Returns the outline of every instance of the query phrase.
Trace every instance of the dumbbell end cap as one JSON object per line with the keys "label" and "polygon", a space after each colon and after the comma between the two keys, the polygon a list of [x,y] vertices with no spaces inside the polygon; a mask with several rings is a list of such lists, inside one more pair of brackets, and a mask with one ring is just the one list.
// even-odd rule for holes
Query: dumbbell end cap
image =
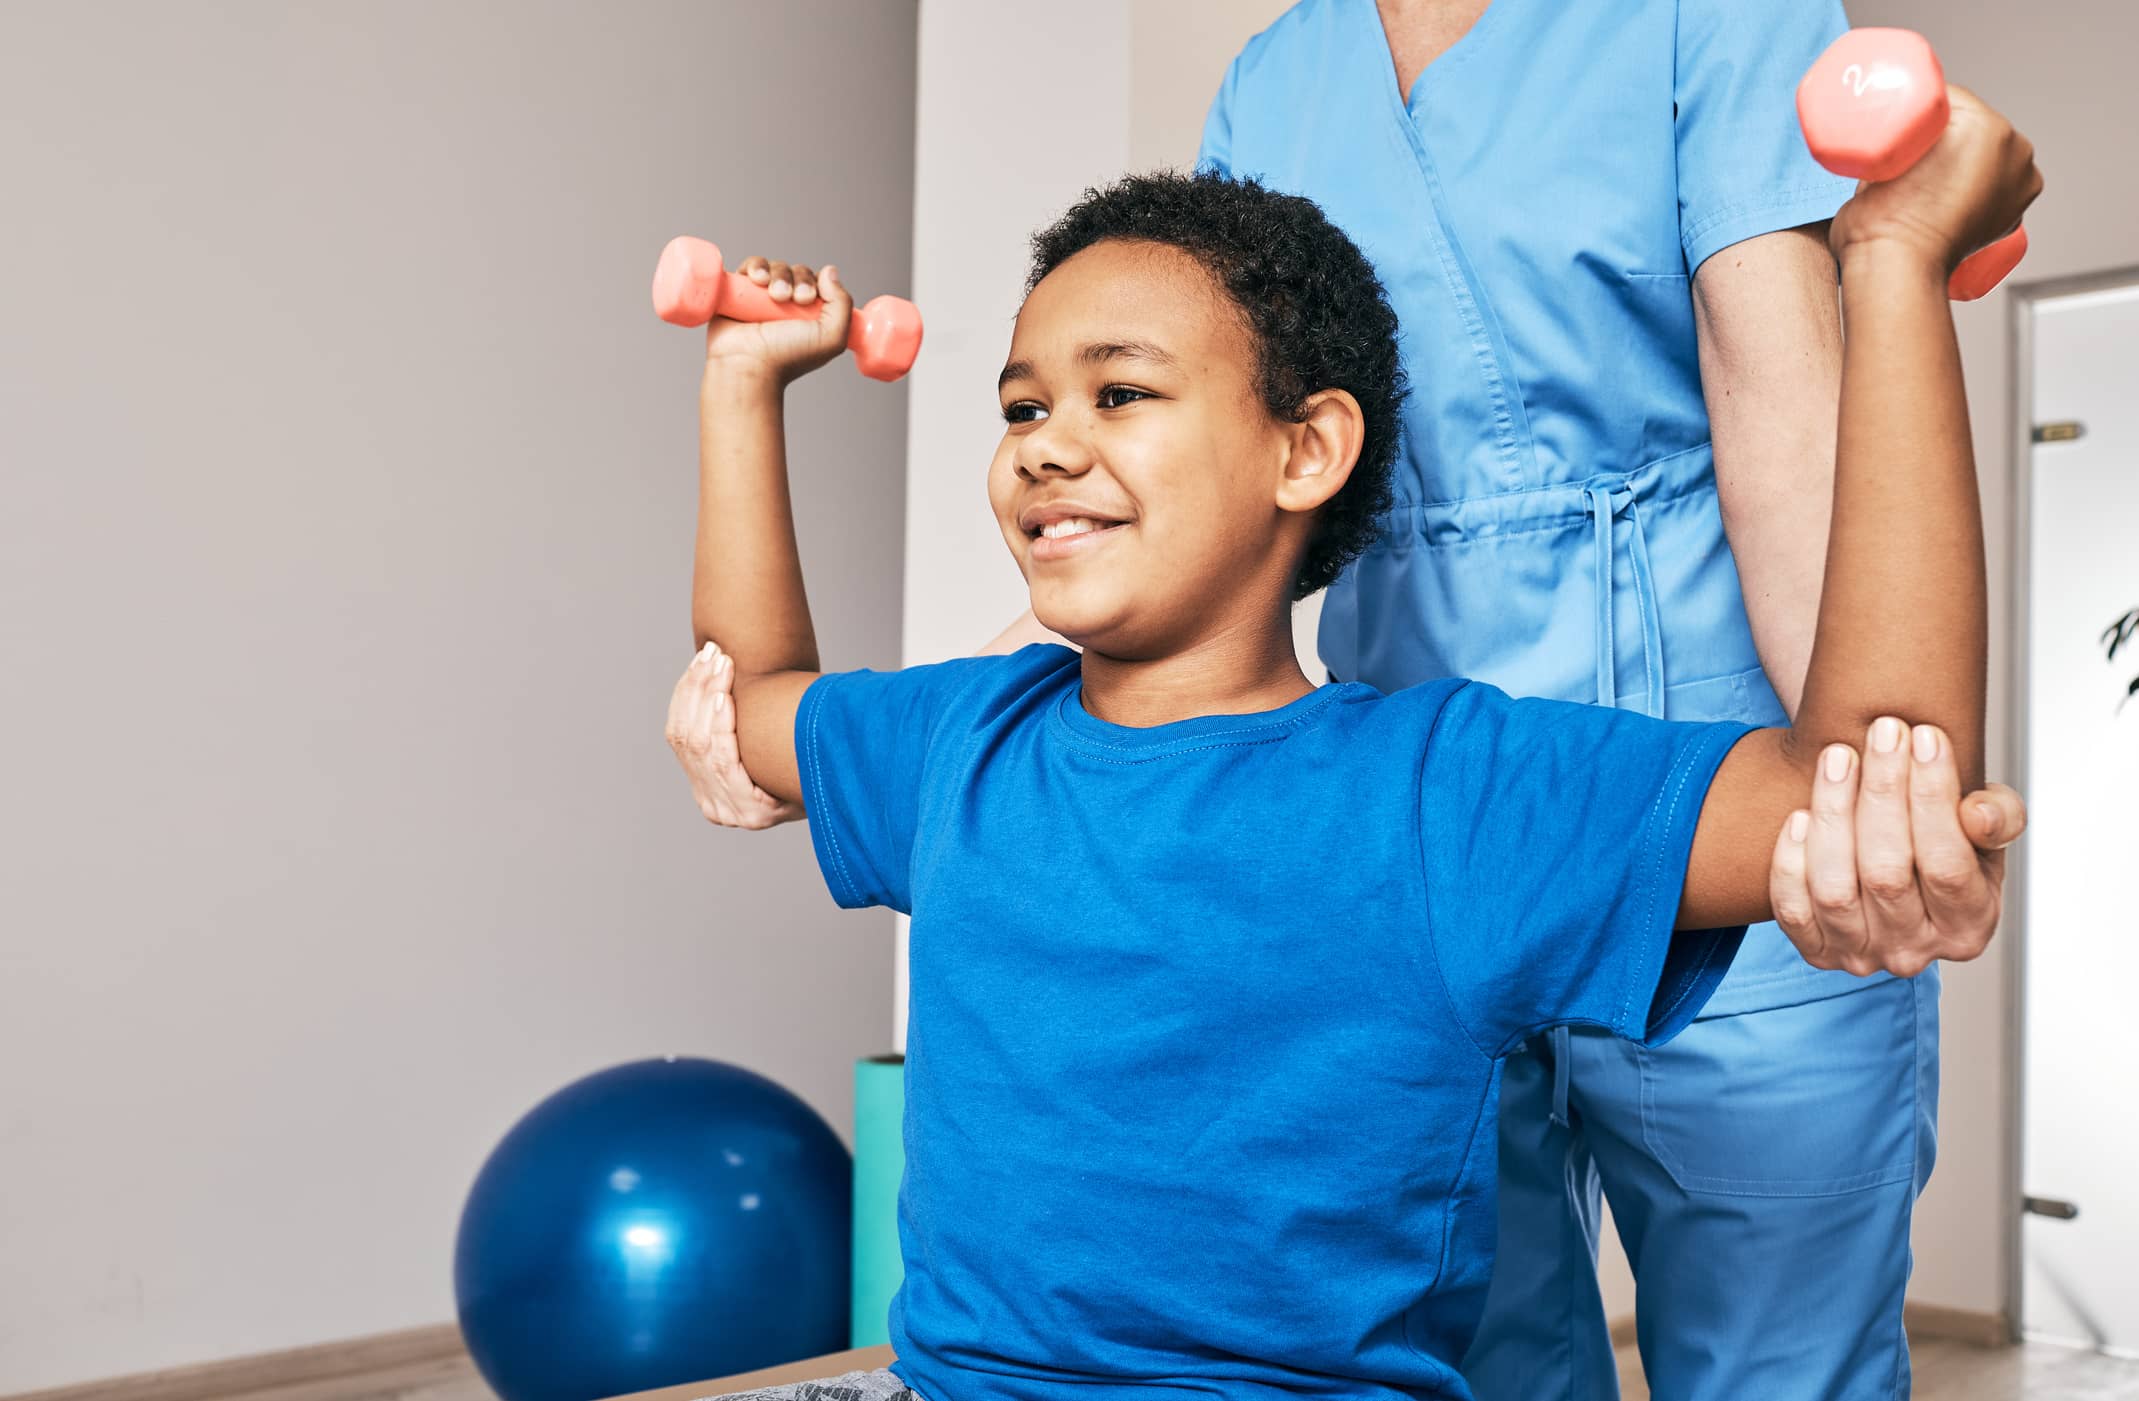
{"label": "dumbbell end cap", "polygon": [[1846,31],[1815,62],[1798,85],[1796,102],[1800,123],[1809,150],[1824,167],[1846,177],[1874,181],[1891,179],[1914,164],[1943,134],[1950,112],[1942,68],[1928,40],[1911,30],[1868,27]]}
{"label": "dumbbell end cap", "polygon": [[1957,266],[1948,283],[1949,299],[1961,301],[1974,301],[1986,295],[2004,280],[2024,257],[2028,247],[2028,238],[2024,227],[2018,227],[2010,234],[1976,251]]}
{"label": "dumbbell end cap", "polygon": [[907,374],[917,357],[924,332],[919,311],[909,300],[887,294],[876,296],[855,311],[850,343],[858,368],[866,377],[891,383]]}
{"label": "dumbbell end cap", "polygon": [[689,236],[680,236],[671,240],[660,255],[652,283],[652,304],[659,318],[671,324],[687,327],[703,326],[714,317],[722,284],[723,263],[719,248],[708,241]]}

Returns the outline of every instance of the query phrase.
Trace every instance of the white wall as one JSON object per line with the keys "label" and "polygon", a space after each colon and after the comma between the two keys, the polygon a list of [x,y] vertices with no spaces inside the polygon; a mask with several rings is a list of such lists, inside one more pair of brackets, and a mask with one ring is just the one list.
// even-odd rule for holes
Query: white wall
{"label": "white wall", "polygon": [[[0,1393],[445,1321],[457,1209],[484,1155],[518,1114],[580,1074],[663,1051],[735,1059],[790,1085],[845,1133],[853,1062],[889,1034],[890,918],[834,910],[798,826],[763,838],[713,832],[697,818],[660,736],[667,693],[687,656],[698,342],[650,316],[647,277],[666,237],[697,230],[727,247],[838,259],[857,290],[908,290],[914,4],[789,3],[775,26],[745,3],[164,4],[11,3],[0,42],[0,155],[8,209],[0,273],[0,1024]],[[836,367],[797,388],[792,419],[800,522],[828,664],[896,663],[905,394]],[[766,62],[738,53],[751,31],[807,51]],[[805,74],[839,100],[802,101]]]}
{"label": "white wall", "polygon": [[1247,39],[1285,10],[1290,0],[1097,0],[1072,6],[1028,0],[925,0],[920,16],[913,286],[929,318],[928,352],[911,377],[904,656],[910,665],[968,653],[997,633],[1027,606],[1024,588],[987,505],[984,473],[1002,429],[993,390],[1022,295],[1030,235],[1073,203],[1082,190],[1134,170],[1193,164],[1206,110],[1226,67]]}
{"label": "white wall", "polygon": [[903,659],[912,665],[972,653],[1025,609],[1025,590],[988,505],[984,477],[1002,426],[993,391],[1022,295],[1030,234],[1070,204],[1082,188],[1119,176],[1128,162],[1129,0],[1087,0],[1076,5],[992,0],[925,0],[919,14],[912,295],[928,317],[926,350],[910,377]]}
{"label": "white wall", "polygon": [[[1857,0],[1849,6],[1855,24],[1913,27],[1931,38],[1951,81],[1969,87],[2010,116],[2035,143],[2047,190],[2027,219],[2032,249],[2012,281],[2025,282],[2139,264],[2139,179],[2134,176],[2132,141],[2139,128],[2139,92],[2131,68],[2139,53],[2139,7],[2126,0],[2044,0],[2021,11],[1985,0]],[[1915,1299],[1984,1313],[2008,1311],[2009,1231],[2024,1184],[2009,1181],[2007,1149],[2018,1130],[2011,1079],[2013,968],[2026,936],[2011,913],[1994,956],[1947,970],[1943,1010],[1943,1085],[1938,1166],[1915,1219]],[[2011,707],[2011,314],[2002,290],[1956,310],[1988,530],[1992,611],[1991,774],[2008,772],[2007,731]],[[2122,1087],[2104,1082],[2103,1095],[2114,1098]]]}
{"label": "white wall", "polygon": [[[1134,170],[1193,163],[1205,112],[1228,64],[1245,41],[1286,9],[1290,0],[1082,0],[1074,5],[1028,0],[927,0],[921,5],[914,208],[914,288],[929,318],[927,351],[913,373],[908,438],[904,661],[914,665],[971,653],[1026,609],[1026,591],[986,503],[985,472],[1002,429],[994,391],[1022,294],[1031,234],[1066,209],[1083,190]],[[905,1003],[903,932],[895,989],[896,1044],[904,1047]]]}

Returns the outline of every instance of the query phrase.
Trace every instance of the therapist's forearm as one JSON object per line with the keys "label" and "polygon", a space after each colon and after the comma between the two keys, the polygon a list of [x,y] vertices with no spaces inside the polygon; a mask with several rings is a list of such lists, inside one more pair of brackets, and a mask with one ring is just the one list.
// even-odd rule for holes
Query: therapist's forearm
{"label": "therapist's forearm", "polygon": [[1752,634],[1763,668],[1789,715],[1797,715],[1818,615],[1833,495],[1835,445],[1842,356],[1835,264],[1821,224],[1756,237],[1722,250],[1704,262],[1693,280],[1695,323],[1704,394],[1709,412],[1723,525],[1738,571]]}

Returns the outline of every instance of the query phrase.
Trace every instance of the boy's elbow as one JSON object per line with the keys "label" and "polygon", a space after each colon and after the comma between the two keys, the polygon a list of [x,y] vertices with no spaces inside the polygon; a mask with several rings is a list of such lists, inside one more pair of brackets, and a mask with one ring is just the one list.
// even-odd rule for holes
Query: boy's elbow
{"label": "boy's elbow", "polygon": [[1828,745],[1833,742],[1832,736],[1815,733],[1804,726],[1801,718],[1798,724],[1775,730],[1775,753],[1786,766],[1792,777],[1808,787],[1816,776],[1820,760]]}

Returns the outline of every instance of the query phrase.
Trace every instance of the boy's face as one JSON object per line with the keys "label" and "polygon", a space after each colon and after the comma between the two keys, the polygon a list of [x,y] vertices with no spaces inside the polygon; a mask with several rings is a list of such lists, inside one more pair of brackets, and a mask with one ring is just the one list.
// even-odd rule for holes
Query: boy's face
{"label": "boy's face", "polygon": [[1019,314],[1000,388],[1006,431],[990,467],[989,492],[996,518],[1029,586],[1033,611],[1043,625],[1081,645],[1124,660],[1172,655],[1221,630],[1290,608],[1290,585],[1305,538],[1305,518],[1279,504],[1293,427],[1273,418],[1257,391],[1256,345],[1247,323],[1211,276],[1191,256],[1165,245],[1107,241],[1067,259],[1034,288]]}

